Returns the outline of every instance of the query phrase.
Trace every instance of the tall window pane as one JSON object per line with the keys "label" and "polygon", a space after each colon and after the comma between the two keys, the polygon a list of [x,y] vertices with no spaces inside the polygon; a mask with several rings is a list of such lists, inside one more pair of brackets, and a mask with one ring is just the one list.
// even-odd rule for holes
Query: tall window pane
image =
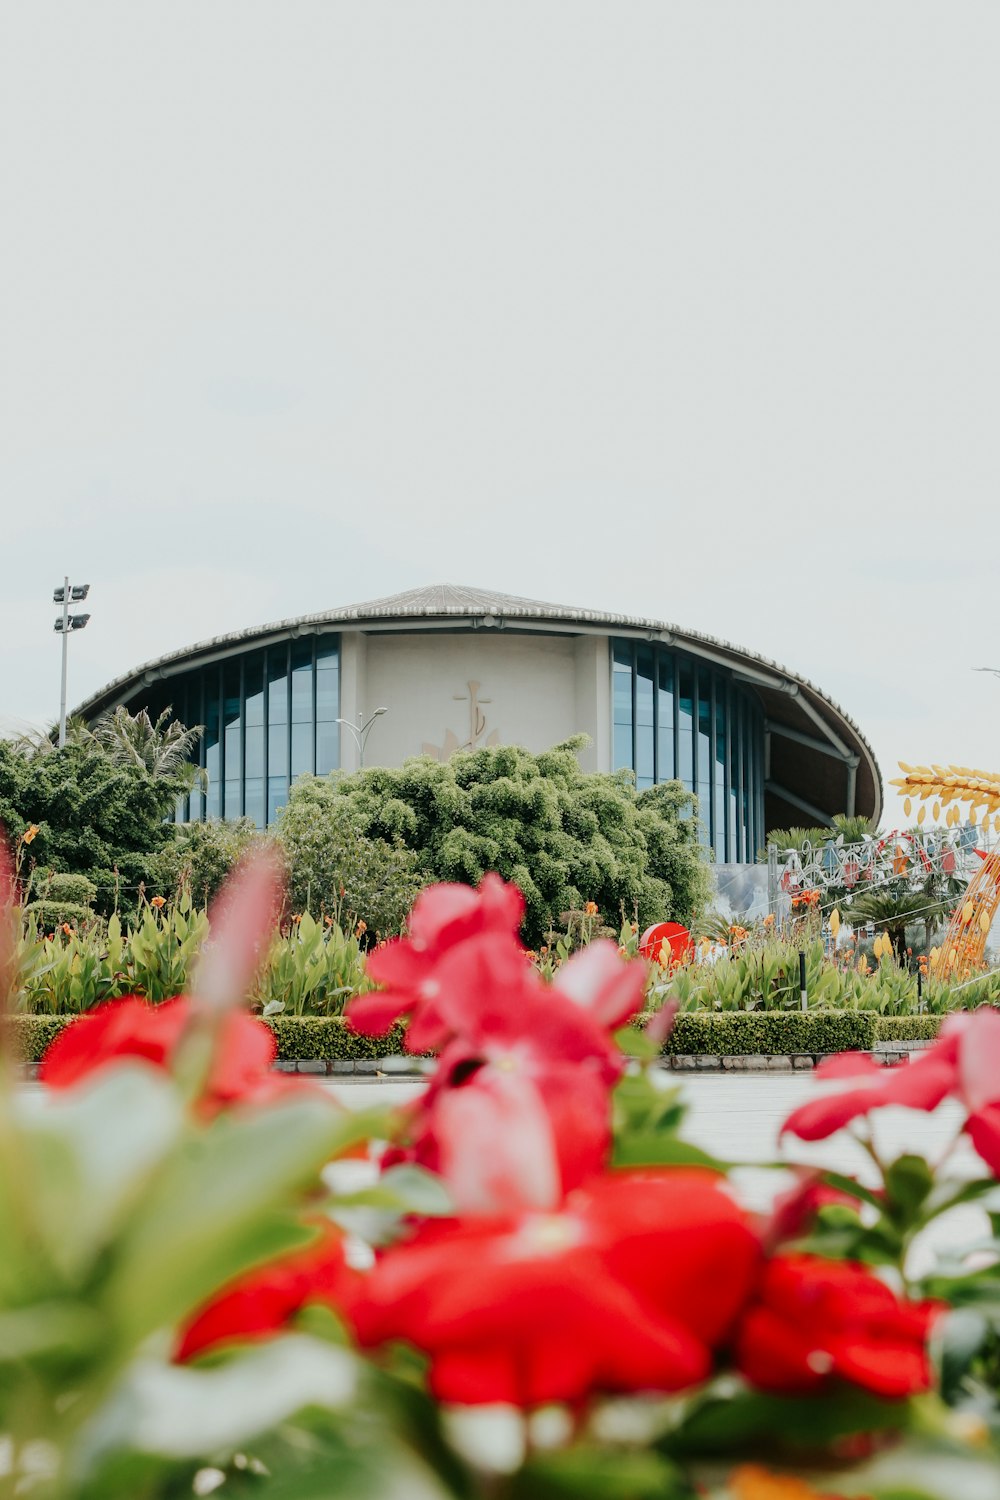
{"label": "tall window pane", "polygon": [[292,719],[291,772],[292,779],[301,774],[312,774],[315,768],[314,755],[314,718],[313,697],[314,683],[313,660],[313,640],[309,638],[292,642]]}
{"label": "tall window pane", "polygon": [[336,722],[340,713],[339,674],[339,637],[318,637],[316,647],[316,775],[324,775],[338,768],[340,764],[340,725]]}
{"label": "tall window pane", "polygon": [[726,680],[720,675],[715,673],[715,735],[714,774],[715,778],[714,795],[715,820],[713,828],[713,839],[717,860],[724,861],[727,857],[726,834],[726,783],[727,749]]}
{"label": "tall window pane", "polygon": [[652,649],[648,646],[639,646],[637,653],[635,713],[635,760],[636,782],[638,790],[650,787],[655,784],[654,733],[654,678]]}
{"label": "tall window pane", "polygon": [[220,720],[219,683],[219,668],[209,668],[204,675],[205,701],[205,763],[208,779],[208,786],[206,798],[206,818],[217,818],[221,816],[222,806]]}
{"label": "tall window pane", "polygon": [[244,669],[245,708],[244,713],[244,813],[259,827],[263,827],[265,811],[264,784],[264,658],[261,652],[246,658]]}
{"label": "tall window pane", "polygon": [[287,668],[288,648],[286,643],[270,647],[267,654],[268,695],[267,700],[268,781],[267,794],[267,821],[270,825],[275,820],[279,808],[287,803],[289,755],[289,682]]}
{"label": "tall window pane", "polygon": [[694,779],[694,685],[693,672],[690,664],[682,659],[679,669],[679,689],[677,709],[678,719],[678,778],[688,789],[693,789]]}
{"label": "tall window pane", "polygon": [[657,747],[657,776],[659,781],[671,780],[675,775],[674,756],[674,678],[675,662],[672,654],[660,651],[657,660],[657,690],[656,713]]}
{"label": "tall window pane", "polygon": [[223,807],[223,816],[232,819],[242,816],[242,734],[241,711],[241,665],[238,660],[224,663],[223,678],[224,786]]}
{"label": "tall window pane", "polygon": [[613,727],[614,769],[633,768],[632,698],[633,684],[632,672],[633,664],[633,655],[631,643],[620,641],[615,643],[613,661]]}
{"label": "tall window pane", "polygon": [[703,829],[703,841],[710,843],[712,815],[711,797],[712,783],[712,721],[711,672],[701,667],[698,671],[698,702],[696,788],[699,804],[699,815]]}

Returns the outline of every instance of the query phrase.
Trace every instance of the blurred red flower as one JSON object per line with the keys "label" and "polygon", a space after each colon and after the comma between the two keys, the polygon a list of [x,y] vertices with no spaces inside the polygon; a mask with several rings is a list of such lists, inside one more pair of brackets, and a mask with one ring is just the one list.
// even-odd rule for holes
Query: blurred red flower
{"label": "blurred red flower", "polygon": [[766,1264],[754,1300],[741,1319],[734,1342],[735,1364],[752,1384],[769,1392],[791,1394],[822,1391],[836,1377],[888,1398],[900,1398],[928,1390],[933,1376],[926,1348],[930,1326],[939,1309],[935,1303],[909,1303],[898,1299],[888,1286],[861,1265],[805,1255],[776,1256]]}
{"label": "blurred red flower", "polygon": [[[192,1017],[192,1001],[180,997],[154,1006],[136,996],[107,1002],[77,1018],[58,1035],[41,1060],[40,1080],[56,1090],[74,1086],[104,1065],[128,1058],[141,1059],[168,1070],[182,1036]],[[306,1080],[270,1072],[277,1051],[273,1032],[246,1012],[232,1011],[224,1016],[209,1076],[200,1102],[203,1112],[212,1113],[234,1103],[262,1104],[310,1086]]]}
{"label": "blurred red flower", "polygon": [[322,1302],[341,1312],[351,1305],[359,1275],[345,1264],[342,1232],[326,1219],[317,1223],[315,1240],[299,1251],[253,1269],[233,1281],[196,1314],[179,1335],[174,1358],[185,1362],[219,1345],[267,1338],[283,1330],[307,1303]]}
{"label": "blurred red flower", "polygon": [[746,1217],[727,1194],[720,1178],[699,1169],[672,1168],[610,1172],[569,1195],[559,1211],[426,1224],[408,1241],[385,1252],[365,1282],[351,1313],[362,1345],[371,1346],[403,1338],[430,1355],[430,1386],[440,1400],[465,1404],[505,1402],[527,1408],[554,1401],[576,1401],[592,1391],[678,1390],[699,1382],[711,1371],[713,1350],[725,1338],[754,1281],[760,1248]]}
{"label": "blurred red flower", "polygon": [[463,885],[444,883],[427,888],[418,898],[411,913],[408,936],[383,945],[368,956],[367,972],[383,989],[353,998],[345,1012],[352,1027],[364,1035],[381,1036],[405,1014],[410,1017],[406,1041],[407,1050],[418,1053],[440,1047],[448,1037],[448,1029],[440,1015],[439,1004],[451,982],[460,986],[464,977],[461,965],[450,973],[442,972],[442,959],[449,953],[486,934],[514,939],[522,919],[525,904],[519,890],[496,874],[486,874],[477,890]]}

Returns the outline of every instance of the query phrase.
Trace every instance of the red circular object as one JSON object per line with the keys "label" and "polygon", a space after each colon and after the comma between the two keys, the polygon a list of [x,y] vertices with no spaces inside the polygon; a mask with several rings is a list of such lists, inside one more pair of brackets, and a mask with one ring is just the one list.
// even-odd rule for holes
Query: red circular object
{"label": "red circular object", "polygon": [[674,922],[662,922],[649,927],[642,935],[639,945],[639,953],[647,959],[656,960],[660,953],[663,942],[667,942],[673,962],[681,962],[692,947],[690,931],[681,924]]}

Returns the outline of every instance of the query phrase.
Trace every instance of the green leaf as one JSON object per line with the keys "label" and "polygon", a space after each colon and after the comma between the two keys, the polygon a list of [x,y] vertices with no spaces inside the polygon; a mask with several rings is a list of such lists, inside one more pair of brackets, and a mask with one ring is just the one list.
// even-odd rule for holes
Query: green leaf
{"label": "green leaf", "polygon": [[899,1431],[907,1426],[912,1405],[904,1401],[883,1401],[858,1389],[845,1386],[818,1399],[811,1397],[784,1397],[768,1395],[747,1389],[723,1396],[712,1392],[686,1416],[681,1426],[662,1441],[670,1452],[714,1454],[721,1452],[743,1451],[763,1440],[777,1440],[790,1450],[827,1446],[833,1439],[858,1432]]}
{"label": "green leaf", "polygon": [[94,1417],[81,1438],[80,1462],[85,1471],[106,1454],[126,1448],[174,1459],[194,1459],[241,1444],[309,1405],[342,1411],[357,1397],[360,1363],[349,1351],[299,1335],[289,1335],[266,1345],[236,1354],[212,1369],[199,1369],[145,1360],[134,1365],[103,1408]]}
{"label": "green leaf", "polygon": [[31,1212],[52,1267],[71,1284],[83,1278],[98,1251],[111,1242],[148,1184],[151,1174],[178,1142],[185,1124],[181,1102],[166,1075],[143,1064],[122,1065],[98,1072],[85,1086],[65,1091],[41,1091],[25,1098],[19,1111],[24,1125],[21,1141],[32,1183]]}
{"label": "green leaf", "polygon": [[575,1445],[567,1450],[534,1456],[512,1479],[506,1492],[514,1500],[687,1500],[691,1493],[687,1480],[671,1462],[655,1452],[599,1448],[589,1445]]}
{"label": "green leaf", "polygon": [[634,1166],[675,1165],[702,1166],[721,1172],[727,1171],[727,1165],[672,1132],[664,1131],[632,1132],[617,1139],[614,1144],[613,1165],[617,1167]]}
{"label": "green leaf", "polygon": [[339,1115],[321,1098],[304,1098],[258,1111],[223,1114],[209,1128],[193,1133],[167,1164],[134,1214],[120,1245],[118,1269],[111,1287],[115,1313],[131,1340],[161,1326],[172,1326],[224,1283],[249,1266],[275,1254],[298,1238],[283,1212],[290,1195],[312,1183],[327,1161],[385,1124],[382,1112]]}
{"label": "green leaf", "polygon": [[933,1174],[927,1162],[919,1155],[907,1154],[899,1157],[886,1168],[885,1175],[887,1198],[884,1210],[893,1220],[908,1226],[921,1222],[921,1210],[934,1186]]}

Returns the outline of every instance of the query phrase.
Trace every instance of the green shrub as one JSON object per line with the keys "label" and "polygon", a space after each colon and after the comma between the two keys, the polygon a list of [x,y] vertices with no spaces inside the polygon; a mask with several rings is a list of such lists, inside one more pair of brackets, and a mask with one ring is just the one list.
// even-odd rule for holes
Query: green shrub
{"label": "green shrub", "polygon": [[346,931],[352,931],[360,918],[373,936],[391,937],[403,930],[411,907],[424,882],[419,872],[417,855],[394,837],[366,829],[356,809],[340,792],[338,778],[302,778],[297,779],[278,820],[277,837],[288,864],[288,899],[293,913],[310,913],[316,919],[328,914]]}
{"label": "green shrub", "polygon": [[918,1014],[892,1016],[879,1016],[876,1021],[876,1035],[879,1042],[922,1040],[933,1040],[939,1033],[942,1019],[940,1015]]}
{"label": "green shrub", "polygon": [[87,876],[78,874],[51,873],[40,881],[36,879],[35,884],[39,899],[55,902],[72,903],[86,907],[92,907],[97,897],[97,887]]}
{"label": "green shrub", "polygon": [[165,819],[172,813],[181,784],[176,777],[155,775],[140,765],[118,764],[94,743],[74,743],[29,757],[9,742],[0,740],[0,821],[13,843],[33,824],[37,829],[25,857],[48,870],[87,876],[96,888],[95,907],[103,915],[133,906],[139,885],[149,878],[151,857],[171,836]]}
{"label": "green shrub", "polygon": [[96,921],[95,914],[90,906],[54,899],[42,899],[29,903],[25,910],[26,914],[34,916],[40,931],[51,934],[66,924],[73,928],[85,927],[88,923]]}
{"label": "green shrub", "polygon": [[872,1051],[876,1040],[878,1018],[868,1013],[847,1011],[801,1012],[733,1012],[722,1014],[680,1014],[663,1050],[669,1054],[739,1055],[786,1054],[816,1055],[851,1050]]}
{"label": "green shrub", "polygon": [[368,1037],[354,1031],[339,1017],[302,1016],[298,1017],[274,1016],[264,1022],[274,1031],[278,1047],[278,1058],[282,1060],[312,1059],[329,1061],[344,1060],[376,1059],[404,1052],[404,1032],[401,1026],[395,1026],[388,1035],[377,1038]]}
{"label": "green shrub", "polygon": [[[582,771],[576,755],[586,741],[578,737],[537,756],[518,746],[498,746],[454,754],[446,763],[420,756],[397,768],[371,768],[323,782],[331,807],[340,800],[351,809],[363,834],[376,839],[401,842],[416,856],[423,879],[476,884],[487,871],[496,871],[523,890],[527,909],[523,932],[529,946],[538,946],[558,913],[581,909],[589,899],[598,905],[602,924],[618,929],[622,908],[642,924],[670,917],[685,921],[708,899],[708,879],[692,797],[675,781],[637,793],[631,773],[589,774]],[[301,856],[289,847],[294,882]],[[308,782],[299,782],[298,798],[312,797]]]}
{"label": "green shrub", "polygon": [[250,819],[244,818],[232,821],[215,820],[173,826],[168,842],[150,862],[150,886],[169,898],[187,890],[197,905],[208,905],[238,862],[254,847],[267,841]]}
{"label": "green shrub", "polygon": [[[853,1012],[805,1013],[796,1014],[735,1013],[723,1015],[681,1015],[663,1051],[669,1054],[746,1055],[775,1054],[817,1055],[847,1050],[873,1051],[883,1021],[878,1017]],[[343,1060],[376,1059],[404,1052],[403,1029],[397,1026],[385,1037],[369,1038],[352,1031],[340,1016],[273,1016],[265,1021],[276,1037],[280,1060]],[[7,1023],[13,1029],[17,1049],[26,1061],[38,1061],[53,1038],[73,1017],[56,1015],[25,1015],[12,1017]],[[914,1018],[923,1022],[935,1018]]]}

